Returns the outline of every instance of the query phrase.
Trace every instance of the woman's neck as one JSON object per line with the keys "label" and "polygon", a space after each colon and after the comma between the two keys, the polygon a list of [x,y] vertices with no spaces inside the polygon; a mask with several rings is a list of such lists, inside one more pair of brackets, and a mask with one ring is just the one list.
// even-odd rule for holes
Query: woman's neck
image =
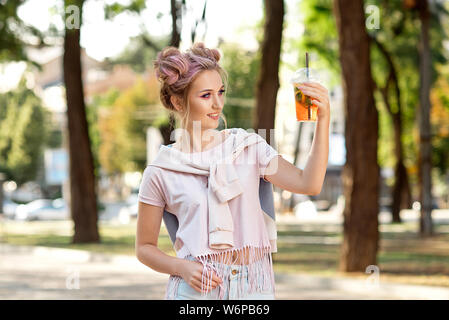
{"label": "woman's neck", "polygon": [[187,135],[185,134],[181,135],[180,139],[176,142],[177,148],[184,152],[190,153],[197,152],[202,152],[207,150],[221,143],[225,137],[223,133],[217,130],[213,129],[209,129],[201,131],[195,134],[193,130],[187,129]]}

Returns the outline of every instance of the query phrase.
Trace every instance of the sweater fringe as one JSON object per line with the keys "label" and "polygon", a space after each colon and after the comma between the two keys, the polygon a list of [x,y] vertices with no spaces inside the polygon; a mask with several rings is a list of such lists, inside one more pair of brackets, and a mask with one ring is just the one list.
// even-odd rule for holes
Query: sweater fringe
{"label": "sweater fringe", "polygon": [[[274,293],[275,289],[274,273],[272,263],[271,246],[262,247],[244,246],[246,247],[227,250],[217,253],[201,255],[194,257],[197,261],[202,263],[203,267],[202,278],[202,287],[206,287],[211,284],[213,272],[224,281],[218,287],[217,296],[210,298],[222,300],[226,292],[229,289],[231,265],[243,268],[247,267],[247,274],[248,286],[245,285],[246,277],[239,275],[239,282],[237,288],[237,299],[244,296],[244,294],[250,294],[256,292],[265,292],[269,291]],[[171,300],[175,298],[177,293],[179,284],[183,277],[170,275],[167,287],[165,299]],[[247,261],[240,262],[240,264],[236,264],[237,261],[233,260],[233,255],[236,251],[240,254],[236,257],[244,257],[244,253],[248,253],[248,257]],[[204,297],[210,294],[213,290],[206,292],[202,291],[201,296]]]}

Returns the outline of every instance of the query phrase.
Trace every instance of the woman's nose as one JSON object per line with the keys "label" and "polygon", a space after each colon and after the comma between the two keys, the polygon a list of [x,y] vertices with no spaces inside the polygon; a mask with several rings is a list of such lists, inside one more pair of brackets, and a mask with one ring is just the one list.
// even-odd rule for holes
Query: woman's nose
{"label": "woman's nose", "polygon": [[222,109],[222,100],[219,96],[215,95],[213,97],[213,107],[215,107],[217,109]]}

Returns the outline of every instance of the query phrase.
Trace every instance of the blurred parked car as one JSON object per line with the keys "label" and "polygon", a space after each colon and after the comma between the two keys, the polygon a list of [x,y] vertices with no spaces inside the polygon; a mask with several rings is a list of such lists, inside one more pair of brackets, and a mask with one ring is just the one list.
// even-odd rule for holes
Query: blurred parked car
{"label": "blurred parked car", "polygon": [[67,207],[65,201],[61,198],[53,200],[49,199],[39,199],[23,205],[19,205],[16,210],[15,220],[24,220],[28,221],[37,220],[65,220],[70,218],[70,211]]}
{"label": "blurred parked car", "polygon": [[28,203],[35,200],[41,199],[43,196],[42,188],[41,187],[38,183],[31,181],[30,181],[23,184],[18,188],[14,190],[11,194],[11,199],[21,203]]}
{"label": "blurred parked car", "polygon": [[15,202],[8,199],[4,199],[3,204],[3,212],[5,217],[9,219],[14,219],[16,213],[17,207],[20,205],[16,203]]}
{"label": "blurred parked car", "polygon": [[138,210],[138,194],[136,193],[131,193],[129,197],[127,198],[126,203],[121,209],[120,209],[118,218],[121,223],[125,224],[129,223],[131,219],[136,218],[137,218]]}

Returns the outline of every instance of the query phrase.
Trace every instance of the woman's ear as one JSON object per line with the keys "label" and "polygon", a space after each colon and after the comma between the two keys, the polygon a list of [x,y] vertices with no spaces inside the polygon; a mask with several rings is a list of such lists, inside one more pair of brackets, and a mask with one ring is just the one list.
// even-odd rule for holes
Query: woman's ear
{"label": "woman's ear", "polygon": [[171,95],[170,100],[172,104],[176,109],[178,112],[182,112],[183,111],[183,107],[179,98],[179,97]]}

